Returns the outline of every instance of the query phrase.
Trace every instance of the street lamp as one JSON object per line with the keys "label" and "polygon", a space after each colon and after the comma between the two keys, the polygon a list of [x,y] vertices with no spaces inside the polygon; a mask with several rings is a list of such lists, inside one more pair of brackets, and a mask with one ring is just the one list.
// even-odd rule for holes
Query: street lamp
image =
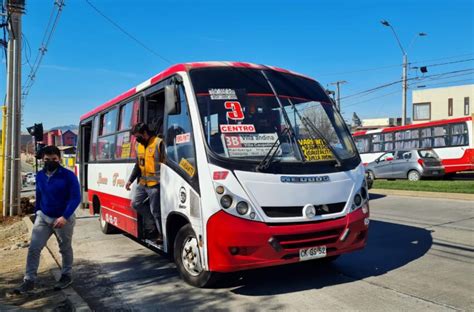
{"label": "street lamp", "polygon": [[[407,69],[408,65],[407,54],[406,50],[403,47],[395,30],[391,24],[386,20],[381,20],[381,24],[391,29],[403,54],[402,77],[402,125],[406,125],[406,113],[407,91],[407,74],[408,70]],[[418,37],[428,36],[425,32],[421,32],[416,34],[408,46],[408,50],[412,46]]]}

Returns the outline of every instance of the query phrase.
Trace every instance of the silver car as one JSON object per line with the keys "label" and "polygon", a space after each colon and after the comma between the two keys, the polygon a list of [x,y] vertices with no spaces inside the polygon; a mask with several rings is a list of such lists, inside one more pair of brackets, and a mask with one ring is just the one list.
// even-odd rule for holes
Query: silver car
{"label": "silver car", "polygon": [[368,164],[366,170],[369,176],[373,180],[377,178],[386,179],[407,179],[411,181],[417,181],[424,177],[441,177],[446,173],[440,159],[433,149],[413,149],[411,150],[403,150],[387,152],[382,155],[374,161]]}

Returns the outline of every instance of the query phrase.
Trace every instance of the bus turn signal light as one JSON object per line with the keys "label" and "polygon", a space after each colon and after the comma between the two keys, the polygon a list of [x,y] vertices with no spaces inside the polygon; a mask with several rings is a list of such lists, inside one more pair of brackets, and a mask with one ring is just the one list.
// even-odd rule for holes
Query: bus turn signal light
{"label": "bus turn signal light", "polygon": [[227,171],[217,171],[213,172],[213,179],[216,180],[225,180],[228,175],[229,172]]}

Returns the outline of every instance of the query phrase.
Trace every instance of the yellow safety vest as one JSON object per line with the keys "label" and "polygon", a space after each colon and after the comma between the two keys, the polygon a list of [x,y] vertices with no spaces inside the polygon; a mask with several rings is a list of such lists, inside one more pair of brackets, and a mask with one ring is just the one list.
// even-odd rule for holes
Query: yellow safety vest
{"label": "yellow safety vest", "polygon": [[138,161],[139,167],[141,171],[141,177],[139,183],[146,186],[151,187],[159,184],[160,180],[160,153],[161,155],[160,147],[161,139],[155,136],[150,138],[148,145],[146,147],[142,144],[137,144],[137,151]]}

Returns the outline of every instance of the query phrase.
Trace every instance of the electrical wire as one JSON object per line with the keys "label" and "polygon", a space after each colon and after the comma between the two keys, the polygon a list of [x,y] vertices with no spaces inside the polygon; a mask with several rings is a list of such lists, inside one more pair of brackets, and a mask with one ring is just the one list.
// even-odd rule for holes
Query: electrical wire
{"label": "electrical wire", "polygon": [[468,79],[451,81],[447,81],[438,83],[430,84],[431,83],[427,84],[420,83],[409,85],[412,86],[420,86],[427,87],[444,85],[456,83],[456,84],[468,82],[473,82],[474,80],[474,78],[470,78]]}
{"label": "electrical wire", "polygon": [[[61,16],[62,10],[65,5],[65,0],[55,0],[52,11],[49,18],[47,26],[43,35],[43,38],[37,55],[33,64],[29,73],[25,83],[22,89],[22,94],[23,100],[25,100],[34,84],[38,70],[47,51],[47,49],[51,41],[53,35],[57,27],[60,16]],[[54,16],[54,11],[56,13]]]}
{"label": "electrical wire", "polygon": [[[404,80],[398,80],[396,81],[390,82],[370,89],[361,91],[347,96],[341,97],[341,101],[343,99],[351,98],[357,96],[362,95],[364,96],[379,90],[401,82]],[[458,70],[454,71],[436,74],[429,75],[421,77],[419,77],[407,78],[407,81],[416,80],[432,77],[436,77],[451,74],[460,73],[464,73],[468,71],[473,71],[474,69],[474,68],[470,68],[468,69]]]}
{"label": "electrical wire", "polygon": [[156,56],[166,63],[171,64],[173,63],[168,59],[161,55],[157,52],[138,39],[114,21],[101,11],[94,5],[88,0],[85,0],[86,3],[101,16],[105,19],[124,34],[148,51]]}
{"label": "electrical wire", "polygon": [[[324,73],[317,76],[329,76],[336,75],[349,74],[365,72],[374,71],[384,70],[394,68],[400,67],[404,64],[395,64],[391,65],[362,69],[350,71],[346,71],[329,73]],[[474,55],[474,53],[467,53],[469,54],[465,54],[459,55],[433,59],[423,60],[411,62],[409,63],[412,64],[421,63],[426,62],[450,59]],[[467,60],[463,60],[459,61],[456,61],[444,63],[439,64],[440,65],[469,61]],[[428,66],[438,66],[438,64],[432,64],[433,65],[425,65]],[[472,60],[474,59],[470,59],[468,60]]]}
{"label": "electrical wire", "polygon": [[469,58],[471,59],[467,59],[455,61],[442,63],[433,64],[423,65],[426,67],[434,67],[439,66],[452,64],[465,62],[474,61],[474,58]]}

